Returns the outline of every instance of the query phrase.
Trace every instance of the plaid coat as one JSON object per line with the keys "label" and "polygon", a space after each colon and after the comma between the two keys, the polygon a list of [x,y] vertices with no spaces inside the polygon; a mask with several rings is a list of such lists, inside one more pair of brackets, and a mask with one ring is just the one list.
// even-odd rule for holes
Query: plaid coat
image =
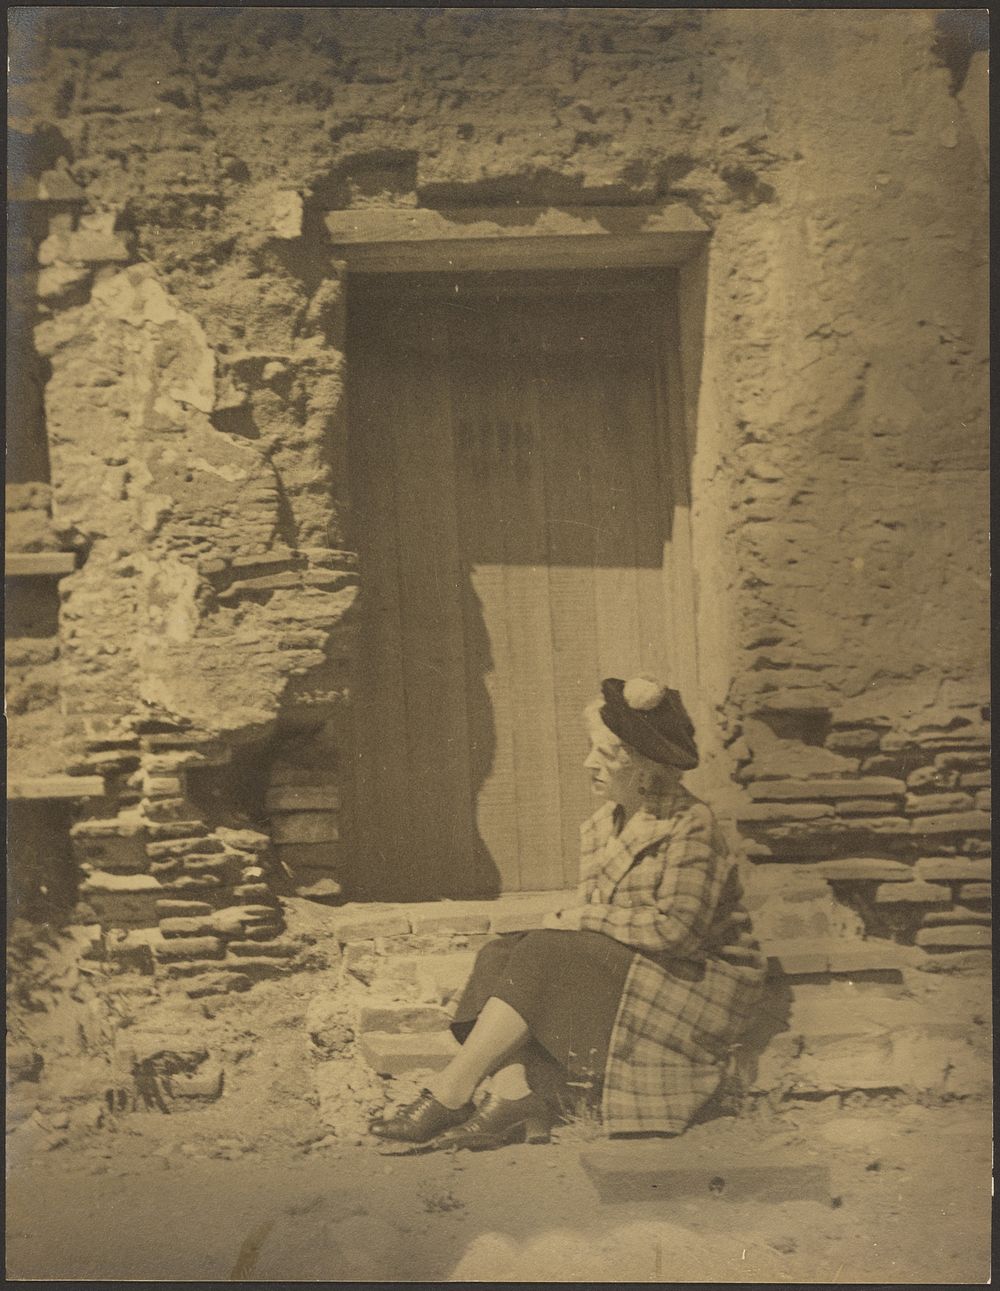
{"label": "plaid coat", "polygon": [[610,1041],[602,1094],[602,1117],[606,1133],[663,1131],[679,1134],[719,1085],[729,1048],[745,1027],[761,993],[766,966],[743,905],[736,864],[708,807],[681,787],[667,800],[636,814],[616,836],[619,809],[606,803],[581,828],[581,878],[575,915],[581,929],[600,932],[636,949],[624,987]]}

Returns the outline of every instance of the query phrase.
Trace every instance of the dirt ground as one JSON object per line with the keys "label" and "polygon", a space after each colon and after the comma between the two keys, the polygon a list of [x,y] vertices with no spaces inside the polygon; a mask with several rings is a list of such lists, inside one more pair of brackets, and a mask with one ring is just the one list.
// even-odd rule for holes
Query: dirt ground
{"label": "dirt ground", "polygon": [[[356,1117],[335,1136],[321,1122],[304,1019],[309,1002],[332,983],[322,970],[257,984],[249,993],[183,1003],[199,1040],[224,1062],[225,1088],[217,1100],[174,1099],[168,1115],[158,1110],[101,1111],[99,1100],[67,1096],[67,1073],[80,1058],[50,1056],[41,1080],[18,1082],[10,1093],[8,1131],[7,1277],[14,1280],[561,1281],[984,1283],[989,1277],[990,1123],[986,1104],[962,1102],[930,1107],[862,1097],[763,1107],[696,1126],[686,1136],[710,1147],[723,1174],[727,1161],[750,1152],[766,1163],[777,1154],[831,1166],[832,1201],[738,1202],[724,1197],[661,1196],[654,1202],[602,1202],[579,1158],[593,1132],[586,1123],[570,1124],[547,1146],[514,1146],[490,1153],[394,1156],[362,1131],[371,1108],[408,1092],[403,1082],[384,1083],[348,1061],[342,1072],[353,1088]],[[159,1025],[183,1006],[147,982],[120,978],[119,1001],[131,998],[134,1025]],[[662,1141],[663,1158],[677,1157],[680,1142]]]}

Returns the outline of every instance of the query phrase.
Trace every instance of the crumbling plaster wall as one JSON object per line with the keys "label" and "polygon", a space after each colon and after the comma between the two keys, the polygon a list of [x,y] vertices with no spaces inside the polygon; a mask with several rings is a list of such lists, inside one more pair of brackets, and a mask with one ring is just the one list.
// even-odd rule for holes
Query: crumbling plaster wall
{"label": "crumbling plaster wall", "polygon": [[[700,684],[695,701],[710,782],[728,782],[733,769],[774,754],[775,732],[754,713],[830,711],[911,723],[925,706],[944,724],[985,704],[985,188],[982,155],[934,52],[933,14],[919,11],[335,10],[91,9],[22,11],[14,26],[14,126],[55,125],[67,141],[73,176],[86,192],[87,216],[57,224],[41,251],[39,347],[52,366],[46,396],[56,515],[86,536],[84,567],[63,583],[64,703],[100,721],[148,705],[221,731],[263,730],[289,698],[324,711],[344,693],[347,646],[332,639],[355,594],[344,456],[343,284],[323,242],[323,210],[366,205],[689,203],[713,230],[701,300],[686,319]],[[837,753],[818,748],[816,770],[834,770]]]}

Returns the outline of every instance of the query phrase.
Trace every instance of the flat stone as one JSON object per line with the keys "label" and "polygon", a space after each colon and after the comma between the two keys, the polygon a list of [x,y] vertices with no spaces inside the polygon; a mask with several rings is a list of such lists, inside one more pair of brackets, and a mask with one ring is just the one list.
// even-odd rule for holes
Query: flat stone
{"label": "flat stone", "polygon": [[489,931],[497,934],[535,930],[541,927],[545,915],[574,904],[574,892],[562,890],[518,895],[510,895],[495,902],[491,913]]}
{"label": "flat stone", "polygon": [[[153,840],[160,840],[203,837],[209,834],[209,829],[205,822],[197,820],[173,820],[171,821],[149,821],[146,826],[148,837]],[[221,830],[215,831],[221,835]]]}
{"label": "flat stone", "polygon": [[991,883],[985,882],[970,882],[959,885],[958,894],[960,899],[968,901],[991,901]]}
{"label": "flat stone", "polygon": [[271,840],[267,834],[248,829],[240,829],[218,826],[213,832],[226,846],[236,850],[258,853],[268,851],[271,845]]}
{"label": "flat stone", "polygon": [[912,815],[926,815],[971,809],[975,803],[973,797],[967,793],[957,792],[929,792],[921,794],[908,793],[906,797],[906,810]]}
{"label": "flat stone", "polygon": [[982,788],[989,788],[991,785],[991,772],[985,770],[963,774],[958,778],[958,782],[961,787],[973,789]]}
{"label": "flat stone", "polygon": [[981,752],[949,752],[938,754],[934,760],[935,765],[947,769],[955,769],[962,771],[981,769],[990,767],[990,753],[985,750]]}
{"label": "flat stone", "polygon": [[845,974],[876,971],[889,971],[896,973],[913,963],[913,952],[908,948],[881,939],[853,940],[830,937],[825,939],[811,938],[790,939],[786,942],[771,942],[764,947],[768,960],[768,972],[771,977],[811,976],[826,973]]}
{"label": "flat stone", "polygon": [[932,765],[919,767],[909,774],[906,779],[907,789],[911,791],[919,790],[944,791],[951,789],[959,781],[958,771]]}
{"label": "flat stone", "polygon": [[300,947],[294,943],[280,940],[232,940],[227,943],[227,952],[242,958],[261,956],[269,958],[292,958],[299,953]]}
{"label": "flat stone", "polygon": [[362,1007],[359,1012],[358,1032],[363,1033],[375,1032],[401,1034],[410,1033],[431,1033],[447,1030],[451,1019],[447,1011],[437,1005],[385,1004]]}
{"label": "flat stone", "polygon": [[992,952],[988,949],[969,949],[967,950],[936,950],[923,956],[923,960],[916,967],[922,971],[934,974],[969,973],[988,975],[992,972],[993,964]]}
{"label": "flat stone", "polygon": [[375,981],[379,989],[384,984],[388,989],[395,983],[416,989],[424,1002],[447,1003],[462,991],[474,967],[476,954],[466,951],[431,953],[418,956],[390,956],[377,965]]}
{"label": "flat stone", "polygon": [[582,1150],[579,1158],[604,1203],[665,1202],[687,1197],[703,1198],[706,1204],[716,1200],[739,1202],[749,1201],[774,1203],[814,1201],[829,1205],[831,1197],[830,1167],[802,1156],[782,1157],[769,1153],[766,1160],[754,1160],[752,1154],[729,1147],[721,1152],[677,1138],[668,1140],[603,1145]]}
{"label": "flat stone", "polygon": [[912,879],[914,871],[911,865],[889,859],[858,857],[817,862],[810,868],[828,882],[845,881],[903,882]]}
{"label": "flat stone", "polygon": [[975,796],[975,804],[976,808],[987,813],[991,811],[991,788],[986,788],[977,792]]}
{"label": "flat stone", "polygon": [[736,819],[741,823],[750,823],[795,820],[810,820],[833,816],[833,809],[831,805],[808,802],[780,801],[758,801],[739,806]]}
{"label": "flat stone", "polygon": [[990,926],[992,921],[992,913],[985,911],[978,911],[961,906],[957,906],[951,909],[943,911],[929,911],[922,917],[922,927],[938,927],[952,925],[977,925]]}
{"label": "flat stone", "polygon": [[359,1037],[358,1047],[363,1057],[378,1075],[393,1076],[420,1070],[440,1070],[447,1065],[459,1050],[459,1044],[448,1031],[417,1034],[402,1034],[370,1032]]}
{"label": "flat stone", "polygon": [[[268,885],[260,883],[237,884],[233,889],[234,896],[241,901],[261,901],[274,897]],[[218,882],[217,876],[206,874],[197,876],[201,879],[215,878]]]}
{"label": "flat stone", "polygon": [[157,900],[155,907],[157,913],[162,919],[177,918],[189,918],[213,914],[214,907],[205,902],[185,900],[168,900]]}
{"label": "flat stone", "polygon": [[878,730],[869,728],[833,729],[825,741],[826,747],[836,752],[852,754],[862,754],[878,749],[880,742],[880,734]]}
{"label": "flat stone", "polygon": [[749,786],[751,796],[757,800],[774,801],[829,799],[855,799],[864,797],[893,798],[904,795],[906,787],[903,781],[888,777],[869,776],[852,779],[836,779],[757,781]]}
{"label": "flat stone", "polygon": [[342,887],[337,881],[327,876],[323,876],[295,886],[295,895],[317,901],[338,901],[342,894]]}
{"label": "flat stone", "polygon": [[80,895],[87,896],[93,893],[112,893],[121,894],[162,892],[162,886],[156,878],[151,875],[139,874],[119,874],[95,870],[85,878],[80,887]]}
{"label": "flat stone", "polygon": [[847,941],[830,943],[829,960],[829,971],[833,974],[848,975],[869,972],[900,974],[903,969],[912,967],[916,961],[916,955],[912,948],[877,938],[871,938],[864,941],[853,942]]}
{"label": "flat stone", "polygon": [[929,880],[960,881],[989,881],[991,877],[991,859],[959,856],[945,856],[941,857],[923,857],[918,859],[915,866],[915,873],[918,878]]}
{"label": "flat stone", "polygon": [[912,832],[918,834],[940,834],[989,831],[991,827],[991,818],[988,812],[974,810],[947,814],[926,816],[912,821]]}
{"label": "flat stone", "polygon": [[213,936],[186,936],[164,941],[153,949],[158,960],[189,960],[222,958],[226,952],[221,938]]}
{"label": "flat stone", "polygon": [[931,928],[922,928],[916,933],[915,941],[918,946],[931,950],[938,948],[947,949],[984,948],[991,946],[991,928],[971,924],[955,926],[946,926]]}
{"label": "flat stone", "polygon": [[904,883],[893,882],[879,886],[875,895],[875,901],[879,904],[914,903],[923,904],[948,904],[951,900],[950,889],[945,885],[917,880],[912,882]]}
{"label": "flat stone", "polygon": [[888,816],[895,810],[895,804],[892,800],[882,799],[860,799],[843,800],[835,802],[835,811],[838,816]]}

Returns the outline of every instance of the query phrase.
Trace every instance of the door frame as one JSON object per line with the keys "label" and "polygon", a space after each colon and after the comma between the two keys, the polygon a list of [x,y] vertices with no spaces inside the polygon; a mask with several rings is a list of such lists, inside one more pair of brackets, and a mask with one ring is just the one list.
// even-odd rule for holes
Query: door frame
{"label": "door frame", "polygon": [[[699,696],[696,587],[697,575],[691,532],[691,484],[710,230],[688,207],[673,205],[663,207],[479,208],[424,209],[374,208],[329,212],[324,221],[331,241],[332,269],[342,288],[340,304],[345,333],[353,282],[370,274],[507,270],[561,270],[671,268],[677,273],[677,291],[663,330],[677,341],[664,347],[666,386],[663,412],[674,483],[671,541],[666,548],[663,571],[665,595],[673,608],[663,626],[672,669],[665,681],[686,696]],[[346,450],[350,427],[340,424],[338,439]],[[352,491],[349,477],[341,499],[350,508]],[[346,375],[349,382],[351,355],[346,352]]]}

